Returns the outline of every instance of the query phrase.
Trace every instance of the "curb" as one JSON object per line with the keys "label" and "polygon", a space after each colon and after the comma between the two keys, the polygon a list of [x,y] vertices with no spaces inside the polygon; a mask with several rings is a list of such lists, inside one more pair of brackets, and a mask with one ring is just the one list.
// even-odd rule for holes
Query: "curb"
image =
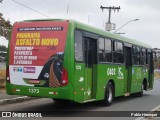
{"label": "curb", "polygon": [[35,99],[39,99],[40,98],[32,97],[25,96],[21,97],[18,97],[10,99],[4,99],[0,100],[0,106],[3,105],[9,104],[22,102],[31,100]]}

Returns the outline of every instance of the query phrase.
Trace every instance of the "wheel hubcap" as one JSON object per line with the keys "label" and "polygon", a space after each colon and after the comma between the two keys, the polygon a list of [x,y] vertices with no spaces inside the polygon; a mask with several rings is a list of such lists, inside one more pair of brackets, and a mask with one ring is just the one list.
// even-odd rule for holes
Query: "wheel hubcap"
{"label": "wheel hubcap", "polygon": [[107,97],[109,102],[113,101],[112,100],[113,94],[112,96],[112,91],[111,87],[109,87],[107,93]]}

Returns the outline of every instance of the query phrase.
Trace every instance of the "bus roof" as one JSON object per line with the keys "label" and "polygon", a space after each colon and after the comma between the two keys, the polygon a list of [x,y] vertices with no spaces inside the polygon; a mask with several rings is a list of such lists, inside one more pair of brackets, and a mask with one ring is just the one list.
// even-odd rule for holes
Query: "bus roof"
{"label": "bus roof", "polygon": [[89,29],[89,31],[103,36],[113,39],[111,38],[118,40],[128,43],[132,44],[146,48],[151,49],[151,46],[149,45],[136,40],[125,37],[115,34],[108,32],[104,30],[93,27],[79,22],[75,21],[77,24],[77,28],[82,29],[88,31]]}
{"label": "bus roof", "polygon": [[151,46],[149,45],[136,40],[132,39],[126,37],[111,33],[106,31],[92,26],[79,22],[75,20],[59,19],[39,19],[35,20],[25,20],[21,22],[30,22],[45,21],[64,21],[71,22],[77,25],[76,26],[76,27],[83,30],[89,31],[93,33],[97,34],[110,38],[122,41],[123,42],[129,43],[132,44],[146,48],[151,49]]}

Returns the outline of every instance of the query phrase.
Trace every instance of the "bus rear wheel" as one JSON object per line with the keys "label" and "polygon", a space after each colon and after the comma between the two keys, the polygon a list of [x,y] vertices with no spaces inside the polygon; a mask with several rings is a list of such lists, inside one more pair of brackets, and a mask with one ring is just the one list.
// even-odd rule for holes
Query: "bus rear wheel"
{"label": "bus rear wheel", "polygon": [[142,97],[143,96],[144,84],[142,84],[141,87],[141,91],[137,93],[136,94],[137,97]]}
{"label": "bus rear wheel", "polygon": [[110,81],[107,85],[105,92],[105,97],[103,101],[103,104],[107,106],[110,106],[111,105],[113,101],[114,93],[113,86],[111,82]]}

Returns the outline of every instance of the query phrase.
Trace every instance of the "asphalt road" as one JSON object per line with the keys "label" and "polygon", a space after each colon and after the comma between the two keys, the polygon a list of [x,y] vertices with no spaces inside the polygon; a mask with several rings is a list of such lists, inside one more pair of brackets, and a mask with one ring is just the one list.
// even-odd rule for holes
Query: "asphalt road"
{"label": "asphalt road", "polygon": [[[57,110],[76,111],[149,111],[158,106],[159,104],[160,106],[160,80],[155,80],[154,85],[154,89],[150,91],[145,92],[143,97],[136,97],[132,96],[128,97],[121,97],[115,98],[114,102],[112,105],[112,106],[107,107],[99,105],[99,102],[89,103],[83,104],[79,104],[61,105],[55,104],[53,100],[45,98],[29,101],[21,103],[12,104],[8,105],[0,106],[0,111],[46,111],[44,110],[51,111]],[[113,117],[115,118],[103,117],[99,117],[101,118],[95,117],[65,117],[61,116],[63,117],[56,117],[56,119],[61,120],[69,120],[75,118],[78,120],[84,119],[85,120],[91,120],[95,119],[95,120],[99,119],[110,120],[132,120],[136,119],[132,117],[128,118],[121,118]],[[54,119],[52,118],[41,118],[40,120],[43,119]],[[40,119],[38,117],[37,120],[38,120]],[[78,114],[78,113],[79,112],[75,113]],[[84,113],[79,113],[82,114]]]}

